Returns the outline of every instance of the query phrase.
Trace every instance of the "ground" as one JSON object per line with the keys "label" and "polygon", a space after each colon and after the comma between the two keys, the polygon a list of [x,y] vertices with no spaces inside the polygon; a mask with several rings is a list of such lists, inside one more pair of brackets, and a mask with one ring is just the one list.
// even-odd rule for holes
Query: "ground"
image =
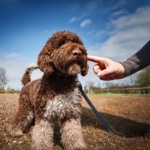
{"label": "ground", "polygon": [[[114,132],[113,134],[108,132],[97,118],[89,106],[83,98],[83,110],[81,122],[82,124],[83,134],[86,142],[88,146],[89,150],[146,150],[150,150],[150,97],[136,97],[102,96],[96,96],[88,95],[88,96],[96,108],[106,121]],[[30,150],[31,138],[30,134],[26,134],[19,138],[14,138],[9,135],[8,129],[13,117],[17,110],[18,106],[18,100],[19,94],[0,94],[0,150]],[[60,146],[60,137],[57,126],[55,126],[55,133],[54,138],[55,146],[54,150],[62,150]]]}

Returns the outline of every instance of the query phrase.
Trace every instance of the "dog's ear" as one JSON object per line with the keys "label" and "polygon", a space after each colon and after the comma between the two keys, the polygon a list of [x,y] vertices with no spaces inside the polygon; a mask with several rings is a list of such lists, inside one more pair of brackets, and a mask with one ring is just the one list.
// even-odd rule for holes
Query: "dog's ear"
{"label": "dog's ear", "polygon": [[51,52],[52,54],[53,49],[50,43],[46,44],[40,53],[38,57],[38,63],[37,61],[39,69],[46,74],[52,74],[54,71],[53,65],[51,57]]}
{"label": "dog's ear", "polygon": [[89,65],[87,63],[86,66],[82,72],[81,70],[81,75],[83,76],[87,75],[89,69]]}

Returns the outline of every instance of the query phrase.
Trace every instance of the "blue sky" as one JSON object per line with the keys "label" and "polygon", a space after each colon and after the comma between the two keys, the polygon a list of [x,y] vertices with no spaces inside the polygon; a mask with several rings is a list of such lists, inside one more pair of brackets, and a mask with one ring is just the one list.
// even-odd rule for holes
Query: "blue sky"
{"label": "blue sky", "polygon": [[[82,39],[89,54],[103,57],[107,57],[116,61],[124,61],[142,47],[150,38],[150,0],[144,0],[140,1],[136,0],[74,0],[0,0],[0,67],[4,67],[7,71],[7,74],[9,81],[8,85],[15,89],[20,89],[22,86],[20,80],[25,70],[29,64],[37,62],[37,56],[47,40],[54,33],[61,30],[68,30],[77,33]],[[85,77],[78,77],[84,86],[88,80],[93,81],[97,85],[100,81],[95,75],[92,70],[93,63],[89,63],[90,67],[89,74]],[[32,80],[42,76],[41,71],[35,71],[32,76]]]}

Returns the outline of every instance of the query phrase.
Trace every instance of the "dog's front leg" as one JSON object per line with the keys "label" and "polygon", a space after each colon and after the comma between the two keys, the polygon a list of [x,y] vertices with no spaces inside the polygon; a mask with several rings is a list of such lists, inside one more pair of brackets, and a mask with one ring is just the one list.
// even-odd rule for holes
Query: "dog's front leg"
{"label": "dog's front leg", "polygon": [[32,150],[52,150],[53,148],[53,124],[49,122],[46,120],[38,120],[40,121],[36,121],[35,125],[32,132]]}
{"label": "dog's front leg", "polygon": [[71,119],[70,119],[62,123],[61,127],[62,141],[64,149],[65,150],[88,150],[84,140],[83,137],[82,129],[79,117],[78,119],[73,118]]}

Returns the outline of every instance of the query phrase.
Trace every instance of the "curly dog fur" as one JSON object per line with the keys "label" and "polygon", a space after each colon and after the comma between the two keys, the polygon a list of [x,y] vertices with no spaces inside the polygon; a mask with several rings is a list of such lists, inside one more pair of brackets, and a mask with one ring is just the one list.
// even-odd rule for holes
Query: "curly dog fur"
{"label": "curly dog fur", "polygon": [[[32,149],[37,150],[53,150],[53,126],[55,122],[58,122],[60,126],[61,140],[64,150],[83,150],[88,149],[83,138],[82,130],[80,121],[81,117],[81,94],[78,88],[77,81],[77,75],[79,72],[83,76],[87,75],[88,70],[87,57],[87,53],[80,38],[74,33],[67,31],[59,31],[53,35],[46,43],[38,57],[38,66],[30,66],[26,71],[22,79],[23,87],[20,94],[19,101],[19,108],[17,113],[12,124],[11,131],[11,136],[20,136],[24,133],[28,132],[32,124],[35,123],[32,132]],[[31,71],[38,68],[44,73],[43,78],[32,81],[30,81],[30,77]]]}

